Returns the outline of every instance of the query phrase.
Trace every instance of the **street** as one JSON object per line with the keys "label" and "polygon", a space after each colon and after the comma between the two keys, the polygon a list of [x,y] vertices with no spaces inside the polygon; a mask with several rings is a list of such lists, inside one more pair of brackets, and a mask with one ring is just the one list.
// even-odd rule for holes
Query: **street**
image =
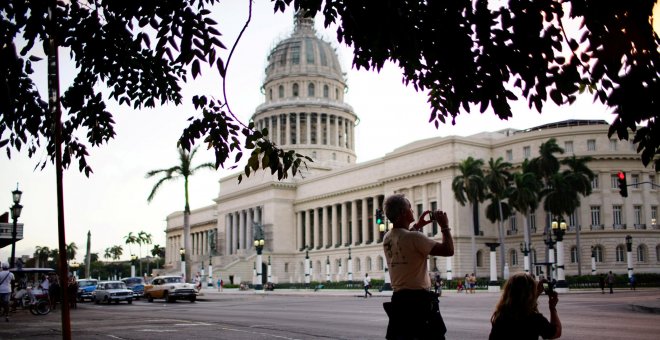
{"label": "street", "polygon": [[[97,305],[90,303],[79,303],[78,308],[71,311],[73,339],[308,339],[384,339],[387,319],[381,305],[390,298],[374,294],[374,298],[364,299],[357,292],[333,295],[326,293],[290,293],[281,292],[264,294],[226,293],[205,294],[197,303],[184,302],[166,303],[159,301],[148,303],[144,299],[128,304]],[[660,299],[660,289],[634,291],[622,290],[611,295],[594,292],[561,294],[558,309],[563,328],[563,339],[657,339],[660,332],[660,314],[632,311],[631,303]],[[489,318],[500,294],[482,292],[472,295],[449,292],[441,297],[441,310],[448,328],[447,339],[486,339],[490,330]],[[55,339],[61,337],[61,317],[58,309],[45,316],[34,316],[25,310],[19,310],[0,329],[0,339]],[[547,297],[541,296],[538,310],[548,317]]]}

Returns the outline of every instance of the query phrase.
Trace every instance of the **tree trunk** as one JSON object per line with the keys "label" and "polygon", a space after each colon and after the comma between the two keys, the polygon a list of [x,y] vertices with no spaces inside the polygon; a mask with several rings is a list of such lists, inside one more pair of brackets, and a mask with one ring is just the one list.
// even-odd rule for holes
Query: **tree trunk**
{"label": "tree trunk", "polygon": [[506,258],[506,248],[504,242],[504,235],[503,216],[501,202],[498,198],[499,219],[498,222],[499,231],[500,253],[500,278],[504,279],[504,269]]}
{"label": "tree trunk", "polygon": [[192,253],[191,251],[192,247],[190,235],[190,230],[189,217],[190,213],[187,208],[184,212],[184,239],[185,261],[186,264],[185,269],[185,274],[184,272],[186,282],[190,281],[191,275],[191,266],[192,262],[191,259]]}

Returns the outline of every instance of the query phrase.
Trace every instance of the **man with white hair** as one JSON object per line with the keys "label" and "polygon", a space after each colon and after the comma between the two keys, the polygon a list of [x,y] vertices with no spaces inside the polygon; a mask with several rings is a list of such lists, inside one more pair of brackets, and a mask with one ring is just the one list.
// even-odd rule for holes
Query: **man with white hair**
{"label": "man with white hair", "polygon": [[9,264],[3,261],[2,266],[2,272],[0,272],[0,302],[2,306],[3,313],[7,322],[9,321],[9,303],[11,292],[11,283],[14,279],[14,275],[9,271]]}

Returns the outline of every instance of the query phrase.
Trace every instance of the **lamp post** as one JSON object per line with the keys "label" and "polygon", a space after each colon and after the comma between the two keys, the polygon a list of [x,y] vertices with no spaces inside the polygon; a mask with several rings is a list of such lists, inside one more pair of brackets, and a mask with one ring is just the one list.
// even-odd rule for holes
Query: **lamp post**
{"label": "lamp post", "polygon": [[262,251],[264,247],[265,241],[263,237],[259,237],[260,235],[254,241],[255,246],[257,254],[256,267],[257,281],[255,287],[255,291],[259,291],[263,290],[262,279]]}
{"label": "lamp post", "polygon": [[19,204],[21,199],[22,193],[18,188],[18,183],[17,185],[17,190],[12,191],[12,195],[14,204],[11,208],[11,216],[13,221],[12,234],[12,243],[10,264],[9,264],[12,269],[15,265],[15,246],[17,235],[17,221],[21,214],[23,206]]}
{"label": "lamp post", "polygon": [[131,264],[131,274],[130,272],[131,277],[135,277],[136,273],[135,272],[135,264],[138,257],[136,255],[132,254],[130,258]]}
{"label": "lamp post", "polygon": [[548,280],[552,280],[554,276],[554,269],[555,261],[554,250],[554,246],[556,242],[552,238],[551,232],[550,231],[547,235],[546,239],[544,239],[544,243],[546,244],[548,251],[548,261],[547,263],[548,273],[546,273],[547,277]]}
{"label": "lamp post", "polygon": [[271,260],[271,256],[268,256],[268,260],[267,275],[267,282],[272,283],[272,269]]}
{"label": "lamp post", "polygon": [[329,256],[327,256],[326,261],[326,282],[330,282],[331,280],[330,267],[330,263]]}
{"label": "lamp post", "polygon": [[591,246],[591,273],[592,275],[596,275],[596,248],[595,246]]}
{"label": "lamp post", "polygon": [[181,270],[184,283],[187,279],[185,275],[186,270],[185,257],[185,250],[184,248],[180,248],[179,252],[180,254],[181,266]]}
{"label": "lamp post", "polygon": [[520,250],[522,254],[523,252],[524,258],[524,271],[527,273],[531,272],[530,271],[530,259],[529,257],[530,249],[527,243],[528,242],[521,242],[520,245]]}
{"label": "lamp post", "polygon": [[568,285],[565,279],[564,264],[564,256],[563,237],[567,229],[567,225],[563,218],[560,217],[559,221],[553,219],[551,226],[556,238],[557,250],[557,279],[556,290],[561,293],[565,293],[569,291]]}
{"label": "lamp post", "polygon": [[73,275],[76,279],[77,281],[78,277],[78,272],[77,272],[80,265],[77,261],[73,260],[75,261],[71,261],[69,265],[71,269]]}
{"label": "lamp post", "polygon": [[348,257],[348,269],[347,267],[348,274],[348,278],[349,284],[352,284],[353,278],[353,266],[351,254],[351,249],[349,245],[348,252],[349,256]]}
{"label": "lamp post", "polygon": [[499,283],[497,277],[497,269],[496,248],[501,244],[497,243],[485,243],[490,249],[490,279],[488,287],[488,292],[499,292],[500,288]]}
{"label": "lamp post", "polygon": [[632,251],[632,236],[628,235],[625,238],[626,245],[627,249],[627,262],[628,278],[632,277],[633,273]]}
{"label": "lamp post", "polygon": [[309,288],[310,280],[310,274],[309,269],[310,265],[309,250],[309,246],[306,246],[305,249],[306,252],[304,266],[304,276],[305,274],[304,280],[306,287]]}

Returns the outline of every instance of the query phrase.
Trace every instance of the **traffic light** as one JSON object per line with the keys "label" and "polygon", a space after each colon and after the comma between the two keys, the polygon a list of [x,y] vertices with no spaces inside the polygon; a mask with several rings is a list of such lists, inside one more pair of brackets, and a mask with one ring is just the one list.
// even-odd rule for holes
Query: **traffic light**
{"label": "traffic light", "polygon": [[619,171],[617,175],[618,183],[618,187],[620,191],[620,195],[623,197],[627,197],[628,195],[627,188],[627,184],[626,173],[622,171]]}
{"label": "traffic light", "polygon": [[383,211],[380,209],[376,209],[376,224],[378,225],[383,224]]}

